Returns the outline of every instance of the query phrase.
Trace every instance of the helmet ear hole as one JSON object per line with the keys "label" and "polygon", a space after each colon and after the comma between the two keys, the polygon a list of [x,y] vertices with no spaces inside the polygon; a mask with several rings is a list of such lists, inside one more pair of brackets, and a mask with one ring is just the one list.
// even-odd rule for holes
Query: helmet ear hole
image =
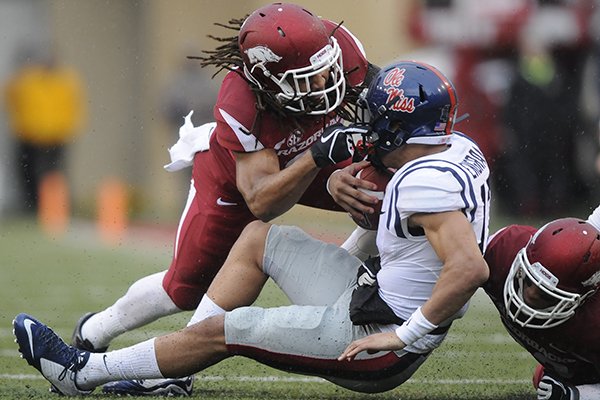
{"label": "helmet ear hole", "polygon": [[425,102],[427,100],[427,96],[424,90],[423,85],[419,85],[419,97],[421,102]]}

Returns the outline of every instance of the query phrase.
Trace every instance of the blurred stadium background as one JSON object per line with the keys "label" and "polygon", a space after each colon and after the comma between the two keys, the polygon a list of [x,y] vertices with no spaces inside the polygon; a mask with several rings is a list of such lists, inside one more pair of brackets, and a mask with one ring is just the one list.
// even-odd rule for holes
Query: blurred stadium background
{"label": "blurred stadium background", "polygon": [[[193,61],[184,58],[216,45],[208,36],[229,33],[213,24],[242,16],[268,2],[227,0],[75,1],[0,0],[0,84],[4,84],[18,66],[18,55],[25,46],[37,46],[53,52],[60,62],[79,71],[85,87],[87,115],[84,129],[68,147],[66,173],[70,191],[69,223],[63,231],[40,230],[36,217],[23,212],[15,143],[3,106],[0,116],[0,264],[3,305],[0,321],[0,398],[44,398],[45,386],[18,357],[9,329],[14,314],[25,311],[48,321],[64,338],[69,336],[74,322],[83,312],[100,309],[115,300],[135,278],[168,267],[175,227],[187,193],[189,170],[171,174],[161,168],[169,161],[167,150],[178,138],[168,100],[181,85],[179,78]],[[592,0],[369,0],[294,1],[330,20],[341,21],[363,42],[369,61],[382,66],[395,59],[408,58],[429,62],[445,72],[456,84],[460,99],[459,114],[468,113],[470,117],[456,127],[480,141],[495,174],[493,230],[511,221],[536,224],[556,215],[586,216],[599,201],[597,162],[600,101],[599,1]],[[470,314],[409,385],[377,398],[434,399],[532,399],[529,382],[533,361],[506,336],[487,300],[478,294]],[[314,380],[274,379],[257,387],[256,381],[269,381],[271,376],[290,377],[266,368],[236,360],[209,373],[203,397],[214,398],[357,398],[361,397]],[[327,240],[341,242],[354,227],[349,217],[297,207],[276,221],[296,224]],[[552,82],[539,91],[544,101],[527,102],[514,87],[523,73],[523,47],[532,43],[551,54],[550,64],[528,63],[530,75],[546,77],[551,64]],[[198,125],[210,119],[210,104],[223,75],[209,79],[215,71],[197,72],[201,87],[193,121]],[[551,122],[541,135],[523,143],[518,127],[524,123],[507,118],[513,115],[529,121],[541,117]],[[179,316],[124,338],[117,346],[182,326],[188,316]],[[271,288],[263,304],[278,304],[283,300]],[[534,165],[524,165],[533,150],[539,153]],[[124,210],[103,217],[106,208]],[[522,194],[529,190],[537,202]],[[225,391],[219,380],[229,379]],[[560,126],[560,132],[550,131],[552,126]],[[107,220],[99,230],[97,220]]]}

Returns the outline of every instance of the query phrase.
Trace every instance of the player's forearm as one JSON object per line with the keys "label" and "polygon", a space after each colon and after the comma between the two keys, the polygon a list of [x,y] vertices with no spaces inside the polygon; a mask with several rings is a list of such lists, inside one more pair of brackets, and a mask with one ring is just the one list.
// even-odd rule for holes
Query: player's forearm
{"label": "player's forearm", "polygon": [[291,165],[275,174],[266,176],[258,181],[251,192],[246,194],[245,197],[249,208],[256,217],[266,222],[281,215],[293,207],[300,199],[319,171],[314,162],[310,154],[306,153]]}
{"label": "player's forearm", "polygon": [[454,315],[467,303],[478,288],[487,280],[488,274],[488,270],[486,262],[482,258],[466,265],[450,267],[446,264],[438,281],[434,288],[431,298],[423,305],[422,310],[424,317],[433,324],[438,325]]}

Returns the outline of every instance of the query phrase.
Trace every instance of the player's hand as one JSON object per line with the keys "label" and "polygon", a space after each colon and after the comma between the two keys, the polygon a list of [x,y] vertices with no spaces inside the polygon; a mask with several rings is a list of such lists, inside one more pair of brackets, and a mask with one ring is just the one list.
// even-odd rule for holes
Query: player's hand
{"label": "player's hand", "polygon": [[537,400],[575,400],[579,398],[578,391],[575,387],[569,385],[561,382],[545,374],[540,381],[537,390]]}
{"label": "player's hand", "polygon": [[368,161],[361,161],[350,165],[332,174],[327,182],[327,190],[335,201],[354,218],[359,219],[363,218],[364,213],[370,214],[374,212],[372,205],[377,204],[380,200],[360,190],[360,188],[368,190],[377,190],[376,184],[368,181],[359,179],[355,177],[358,172],[370,164]]}
{"label": "player's hand", "polygon": [[342,124],[336,124],[326,128],[320,138],[311,146],[310,150],[315,163],[318,167],[322,168],[328,165],[332,165],[350,159],[354,154],[354,143],[352,138],[352,134],[357,134],[366,133],[368,129],[355,126],[351,126],[347,127]]}
{"label": "player's hand", "polygon": [[351,361],[355,358],[357,354],[363,351],[366,351],[370,353],[374,353],[380,351],[394,351],[403,349],[405,345],[394,332],[387,332],[385,333],[381,333],[373,334],[355,341],[350,344],[338,358],[338,361],[345,361],[343,360]]}

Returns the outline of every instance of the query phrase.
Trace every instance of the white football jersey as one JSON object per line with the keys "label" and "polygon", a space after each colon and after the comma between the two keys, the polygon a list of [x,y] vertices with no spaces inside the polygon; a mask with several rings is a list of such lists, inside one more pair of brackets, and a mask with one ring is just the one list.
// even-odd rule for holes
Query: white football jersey
{"label": "white football jersey", "polygon": [[[377,245],[380,252],[382,268],[377,277],[380,288],[380,295],[398,316],[407,320],[415,310],[430,298],[443,266],[421,228],[408,228],[408,217],[415,213],[431,213],[461,210],[471,223],[482,252],[487,243],[490,201],[490,191],[488,183],[489,169],[483,154],[476,144],[465,135],[455,132],[452,136],[449,148],[442,152],[419,158],[408,163],[396,172],[387,186],[381,212],[377,237]],[[467,310],[467,305],[451,319],[460,318]]]}

